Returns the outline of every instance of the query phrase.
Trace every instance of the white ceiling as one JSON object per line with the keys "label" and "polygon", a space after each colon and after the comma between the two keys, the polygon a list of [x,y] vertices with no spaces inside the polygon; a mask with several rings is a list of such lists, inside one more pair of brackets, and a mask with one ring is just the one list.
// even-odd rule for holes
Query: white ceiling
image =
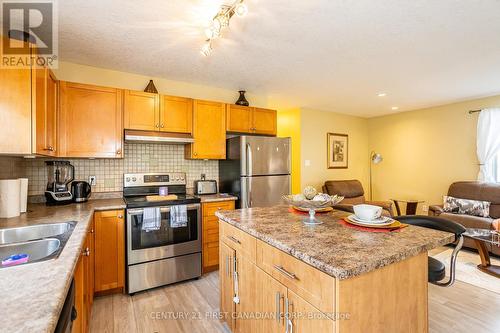
{"label": "white ceiling", "polygon": [[[60,60],[236,90],[243,88],[255,94],[267,95],[275,104],[297,106],[370,117],[500,93],[500,0],[308,0],[246,0],[249,10],[247,17],[232,19],[230,29],[223,38],[216,41],[213,54],[205,59],[199,52],[204,40],[204,27],[223,0],[151,0],[147,1],[127,0],[65,0],[59,2]],[[376,96],[381,91],[389,94],[383,98]],[[398,111],[391,110],[391,106],[400,106]]]}

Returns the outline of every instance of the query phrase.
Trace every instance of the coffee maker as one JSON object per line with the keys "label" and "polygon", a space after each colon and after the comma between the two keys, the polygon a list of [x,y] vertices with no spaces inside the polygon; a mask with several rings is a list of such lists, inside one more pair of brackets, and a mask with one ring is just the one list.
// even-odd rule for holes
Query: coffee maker
{"label": "coffee maker", "polygon": [[48,205],[67,204],[72,202],[73,197],[68,186],[74,178],[74,168],[69,161],[46,161],[48,181],[45,193],[46,201]]}

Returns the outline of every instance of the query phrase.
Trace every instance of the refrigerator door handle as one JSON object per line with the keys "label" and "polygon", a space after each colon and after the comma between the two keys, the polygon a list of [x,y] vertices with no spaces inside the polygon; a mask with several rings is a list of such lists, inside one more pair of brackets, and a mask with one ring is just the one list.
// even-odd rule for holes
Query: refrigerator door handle
{"label": "refrigerator door handle", "polygon": [[246,146],[246,153],[247,171],[247,175],[249,176],[253,175],[252,164],[253,163],[252,156],[252,152],[250,143],[247,143]]}

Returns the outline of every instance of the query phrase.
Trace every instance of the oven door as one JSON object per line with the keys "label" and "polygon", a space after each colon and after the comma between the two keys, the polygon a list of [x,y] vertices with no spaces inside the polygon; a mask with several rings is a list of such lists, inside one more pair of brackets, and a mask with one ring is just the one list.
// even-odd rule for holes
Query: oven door
{"label": "oven door", "polygon": [[188,222],[186,227],[170,227],[170,207],[161,207],[161,226],[159,230],[152,230],[148,231],[142,230],[143,212],[142,208],[127,210],[127,260],[129,265],[134,264],[177,256],[199,252],[201,251],[201,217],[199,204],[187,205],[187,210]]}

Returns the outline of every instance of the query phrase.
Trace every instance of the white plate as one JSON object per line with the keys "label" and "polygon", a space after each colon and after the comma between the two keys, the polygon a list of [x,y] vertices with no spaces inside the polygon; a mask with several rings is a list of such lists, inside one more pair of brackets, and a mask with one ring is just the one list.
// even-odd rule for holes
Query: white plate
{"label": "white plate", "polygon": [[371,221],[362,220],[358,218],[353,214],[349,216],[348,215],[348,219],[354,222],[361,224],[368,225],[372,225],[383,226],[392,224],[394,221],[394,220],[388,217],[381,217],[378,219]]}

